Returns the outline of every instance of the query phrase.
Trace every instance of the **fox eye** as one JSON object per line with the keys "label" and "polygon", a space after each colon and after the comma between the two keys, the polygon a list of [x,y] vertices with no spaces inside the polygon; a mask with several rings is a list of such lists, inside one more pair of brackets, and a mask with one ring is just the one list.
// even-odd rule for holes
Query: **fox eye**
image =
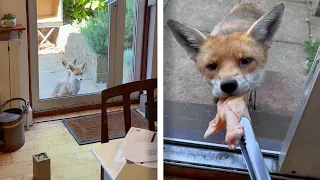
{"label": "fox eye", "polygon": [[211,64],[210,64],[205,67],[210,71],[215,71],[217,68],[217,64],[215,63]]}
{"label": "fox eye", "polygon": [[244,58],[240,60],[240,65],[242,66],[246,66],[250,64],[253,60],[252,58]]}

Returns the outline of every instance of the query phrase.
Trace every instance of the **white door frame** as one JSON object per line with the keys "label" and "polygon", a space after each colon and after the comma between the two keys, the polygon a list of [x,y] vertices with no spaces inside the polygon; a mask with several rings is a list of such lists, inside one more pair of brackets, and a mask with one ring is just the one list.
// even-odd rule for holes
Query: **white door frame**
{"label": "white door frame", "polygon": [[[66,97],[47,100],[40,100],[39,95],[39,75],[37,39],[37,11],[36,0],[29,0],[29,29],[30,37],[30,61],[31,75],[32,103],[34,112],[39,112],[51,110],[93,105],[96,104],[101,104],[101,100],[100,93],[80,95],[72,97]],[[123,57],[125,24],[126,0],[111,1],[109,7],[109,23],[110,27],[109,32],[109,49],[108,78],[107,83],[109,88],[122,84],[123,70]],[[138,13],[136,19],[139,26],[136,26],[137,30],[136,37],[136,43],[142,43],[143,21],[144,17],[143,13]],[[140,80],[141,64],[141,58],[136,58],[135,61],[136,66],[135,71],[135,76],[134,80]],[[135,56],[141,57],[141,50],[139,51],[140,44],[136,44],[136,49]],[[135,2],[138,2],[136,7],[141,8],[143,0],[138,0]],[[116,99],[111,99],[111,101],[117,101],[123,98],[118,98]],[[122,59],[122,61],[117,61],[117,59]],[[141,12],[139,8],[137,12]],[[142,22],[142,29],[141,26],[141,20]]]}
{"label": "white door frame", "polygon": [[288,174],[301,176],[306,177],[320,178],[320,117],[319,119],[320,102],[320,48],[319,48],[315,59],[309,75],[308,80],[304,89],[303,94],[293,117],[284,142],[282,149],[280,153],[279,160],[280,174]]}

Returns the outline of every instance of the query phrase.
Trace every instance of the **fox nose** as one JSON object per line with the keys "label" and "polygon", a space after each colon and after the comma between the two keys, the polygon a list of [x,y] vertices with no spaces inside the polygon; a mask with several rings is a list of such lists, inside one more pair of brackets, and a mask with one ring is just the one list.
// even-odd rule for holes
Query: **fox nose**
{"label": "fox nose", "polygon": [[221,83],[220,88],[221,90],[226,93],[230,93],[229,94],[233,92],[237,89],[238,85],[237,81],[235,80],[225,80]]}

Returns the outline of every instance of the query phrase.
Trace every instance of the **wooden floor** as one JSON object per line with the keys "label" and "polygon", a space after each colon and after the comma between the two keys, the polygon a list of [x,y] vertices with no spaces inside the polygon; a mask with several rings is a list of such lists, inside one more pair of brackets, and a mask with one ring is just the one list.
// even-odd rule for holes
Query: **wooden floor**
{"label": "wooden floor", "polygon": [[[29,129],[31,130],[25,132],[26,141],[24,146],[19,150],[15,152],[6,154],[0,152],[0,180],[31,180],[33,176],[33,172],[32,155],[33,155],[43,152],[47,153],[51,160],[51,180],[63,180],[67,179],[78,180],[98,180],[100,176],[100,165],[94,157],[90,150],[90,148],[100,143],[79,146],[60,120],[51,121],[49,120],[65,118],[88,115],[101,112],[98,110],[91,110],[87,111],[72,113],[61,115],[42,117],[34,120],[38,122],[36,123]],[[107,110],[113,111],[122,109],[121,107],[116,107]],[[50,121],[48,122],[42,122],[44,121]]]}

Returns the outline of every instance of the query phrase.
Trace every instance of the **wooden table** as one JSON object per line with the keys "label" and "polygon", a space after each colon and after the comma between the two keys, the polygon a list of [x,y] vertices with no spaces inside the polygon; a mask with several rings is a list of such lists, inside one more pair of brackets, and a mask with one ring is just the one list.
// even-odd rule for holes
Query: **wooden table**
{"label": "wooden table", "polygon": [[92,152],[99,162],[104,169],[105,171],[104,177],[105,179],[103,180],[114,180],[117,175],[120,171],[121,167],[123,166],[125,162],[114,162],[114,159],[123,141],[123,139],[115,139],[117,140],[112,140],[107,143],[100,144],[91,149]]}

